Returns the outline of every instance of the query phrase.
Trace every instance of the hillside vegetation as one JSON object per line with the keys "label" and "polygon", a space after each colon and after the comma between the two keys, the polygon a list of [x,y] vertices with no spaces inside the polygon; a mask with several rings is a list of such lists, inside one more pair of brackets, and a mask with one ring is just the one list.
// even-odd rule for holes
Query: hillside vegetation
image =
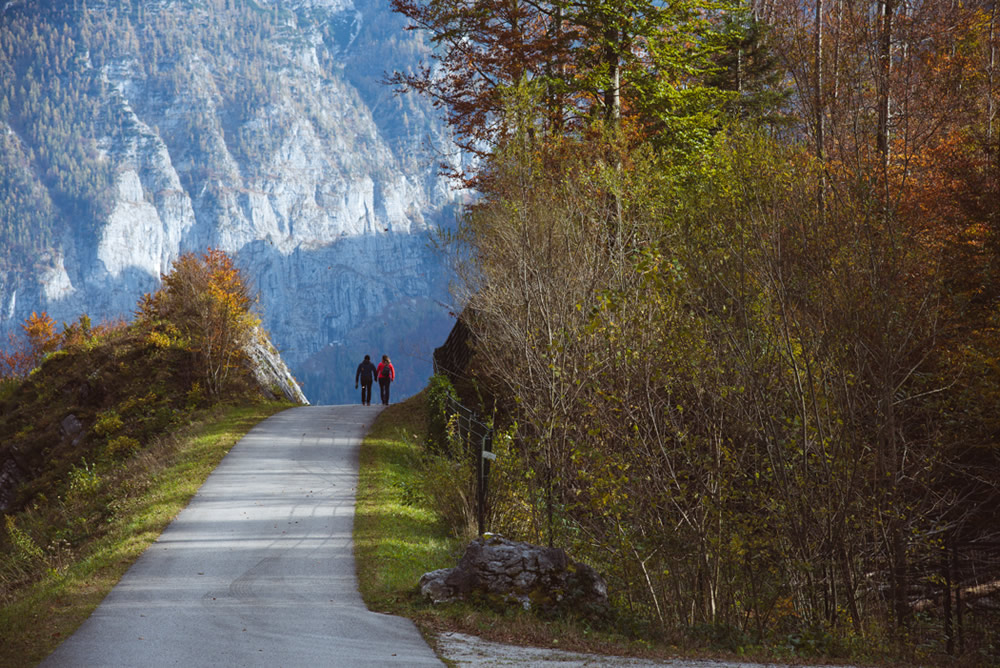
{"label": "hillside vegetation", "polygon": [[[5,517],[0,539],[0,605],[5,648],[27,646],[30,655],[68,630],[63,624],[81,622],[115,579],[107,574],[120,573],[160,531],[239,436],[266,415],[291,404],[257,381],[245,351],[250,337],[260,336],[245,283],[226,256],[211,250],[202,256],[186,255],[178,259],[160,291],[141,300],[134,322],[93,326],[85,315],[59,332],[48,316],[35,314],[25,325],[25,337],[0,358],[4,371],[0,393],[0,507]],[[41,640],[30,626],[44,610],[46,628],[57,635]],[[193,428],[211,418],[216,423],[211,430]]]}
{"label": "hillside vegetation", "polygon": [[1000,500],[1000,338],[1000,131],[996,119],[998,14],[995,3],[814,2],[533,3],[485,13],[477,0],[397,0],[394,5],[438,44],[438,69],[396,74],[395,83],[435,99],[481,162],[466,178],[482,192],[453,241],[461,266],[472,362],[449,370],[464,402],[492,418],[506,452],[493,467],[504,488],[493,495],[489,531],[562,547],[606,573],[616,608],[652,638],[695,638],[733,650],[763,645],[799,654],[924,662],[948,655],[994,664],[1000,654],[996,605],[1000,544],[993,512]]}

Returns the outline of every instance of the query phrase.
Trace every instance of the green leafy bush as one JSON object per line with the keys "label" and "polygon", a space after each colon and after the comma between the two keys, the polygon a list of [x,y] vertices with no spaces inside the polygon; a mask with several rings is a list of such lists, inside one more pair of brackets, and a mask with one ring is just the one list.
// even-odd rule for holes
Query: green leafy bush
{"label": "green leafy bush", "polygon": [[98,417],[93,428],[94,433],[98,436],[103,437],[108,437],[116,433],[121,430],[124,424],[122,419],[116,410],[108,410],[98,415]]}
{"label": "green leafy bush", "polygon": [[141,445],[138,440],[129,436],[121,435],[110,439],[104,451],[110,458],[118,460],[126,459],[139,451]]}
{"label": "green leafy bush", "polygon": [[457,401],[457,394],[451,382],[446,376],[436,374],[429,380],[427,391],[428,429],[426,440],[426,447],[429,452],[436,453],[442,453],[448,450],[448,424],[453,414],[449,407],[450,401]]}
{"label": "green leafy bush", "polygon": [[0,401],[4,401],[12,395],[20,385],[20,380],[13,377],[0,378]]}
{"label": "green leafy bush", "polygon": [[67,498],[71,500],[80,500],[92,497],[99,491],[102,485],[102,480],[95,466],[81,458],[81,466],[71,466],[68,476]]}
{"label": "green leafy bush", "polygon": [[421,464],[422,474],[423,496],[429,500],[431,506],[449,527],[456,537],[463,538],[474,536],[476,532],[476,470],[469,457],[466,445],[459,436],[457,426],[457,416],[453,415],[446,424],[444,441],[436,452],[427,452]]}

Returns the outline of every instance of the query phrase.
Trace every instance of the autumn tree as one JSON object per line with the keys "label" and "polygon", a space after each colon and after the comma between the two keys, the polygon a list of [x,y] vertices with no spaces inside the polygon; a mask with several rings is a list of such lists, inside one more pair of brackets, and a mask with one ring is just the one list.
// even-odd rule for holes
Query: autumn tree
{"label": "autumn tree", "polygon": [[210,249],[200,256],[190,253],[180,256],[173,264],[171,272],[162,277],[163,285],[156,293],[144,297],[139,303],[139,320],[155,327],[163,325],[167,336],[177,337],[196,354],[206,389],[217,397],[227,389],[232,373],[245,359],[245,347],[251,339],[260,320],[251,312],[254,301],[245,278],[223,251]]}
{"label": "autumn tree", "polygon": [[500,2],[485,0],[394,0],[393,8],[411,21],[410,28],[425,31],[436,48],[434,64],[425,64],[415,72],[394,72],[389,80],[401,90],[424,94],[443,110],[463,149],[483,155],[504,142],[522,121],[508,117],[511,108],[505,101],[514,87],[528,84],[540,91],[533,115],[549,130],[578,131],[597,119],[613,122],[630,117],[636,125],[680,145],[703,140],[728,96],[718,89],[703,85],[701,78],[715,67],[710,57],[724,46],[717,19],[728,5],[697,0],[670,3],[602,1]]}
{"label": "autumn tree", "polygon": [[20,339],[13,334],[9,334],[7,351],[0,351],[0,377],[17,377],[24,376],[39,364],[45,355],[58,349],[62,341],[61,335],[57,332],[55,321],[44,312],[40,314],[33,311],[21,326],[24,338]]}
{"label": "autumn tree", "polygon": [[[964,349],[980,359],[989,357],[977,332],[988,329],[997,304],[991,267],[996,226],[995,203],[996,143],[991,137],[995,61],[996,3],[913,3],[879,0],[870,2],[778,3],[782,55],[797,85],[801,119],[817,155],[826,164],[819,205],[838,199],[871,202],[875,207],[857,216],[857,229],[870,241],[870,279],[881,298],[870,301],[868,330],[878,337],[856,332],[865,352],[857,361],[867,378],[864,388],[882,396],[871,404],[882,462],[897,494],[908,476],[903,463],[912,460],[913,447],[928,437],[913,429],[928,418],[914,418],[912,409],[930,411],[937,401],[900,400],[906,384],[914,396],[937,397],[944,387],[960,389],[969,372],[956,349]],[[893,611],[898,623],[909,618],[906,593],[914,578],[912,562],[917,553],[909,529],[890,509],[906,503],[888,488],[879,503],[891,549],[883,553],[891,564]],[[937,446],[944,452],[961,452],[960,443],[983,439],[980,420],[967,420],[965,434],[936,429]],[[924,353],[914,358],[906,352],[919,340],[898,319],[909,308],[919,315],[919,326],[933,323],[934,336],[919,343]],[[971,374],[984,397],[992,393],[984,375]],[[906,259],[914,247],[922,248],[923,262],[914,264]],[[956,517],[965,515],[945,505],[933,511]],[[960,484],[950,473],[947,478],[962,488],[972,479]],[[956,530],[957,523],[941,523]]]}
{"label": "autumn tree", "polygon": [[62,342],[62,338],[56,329],[56,323],[45,311],[39,315],[34,310],[21,326],[24,338],[19,340],[14,334],[9,335],[9,349],[1,354],[0,363],[5,369],[4,376],[20,377],[26,375],[40,364],[46,354],[53,352],[59,348]]}

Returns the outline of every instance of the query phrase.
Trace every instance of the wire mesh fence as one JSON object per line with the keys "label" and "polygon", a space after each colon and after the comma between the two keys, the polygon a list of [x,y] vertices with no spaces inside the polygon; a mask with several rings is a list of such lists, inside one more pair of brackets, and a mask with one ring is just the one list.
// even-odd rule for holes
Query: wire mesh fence
{"label": "wire mesh fence", "polygon": [[456,417],[456,427],[457,435],[469,455],[476,472],[476,499],[477,531],[480,536],[486,532],[486,523],[490,466],[495,457],[492,451],[493,427],[482,421],[476,412],[463,405],[453,397],[449,397],[447,403],[447,411]]}
{"label": "wire mesh fence", "polygon": [[970,542],[948,541],[933,557],[934,564],[929,560],[914,564],[916,571],[920,574],[911,593],[911,609],[918,615],[929,615],[938,620],[948,654],[965,655],[969,649],[995,657],[1000,656],[1000,541],[976,541]]}

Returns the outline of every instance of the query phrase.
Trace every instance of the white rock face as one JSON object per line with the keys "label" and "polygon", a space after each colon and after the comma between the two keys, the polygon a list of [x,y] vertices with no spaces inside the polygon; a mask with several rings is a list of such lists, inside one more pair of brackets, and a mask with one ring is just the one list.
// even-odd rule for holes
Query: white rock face
{"label": "white rock face", "polygon": [[106,221],[97,250],[97,258],[104,266],[105,271],[113,278],[118,278],[126,269],[135,268],[153,276],[159,276],[164,268],[161,263],[161,255],[165,250],[164,225],[155,207],[144,199],[143,187],[137,172],[129,170],[121,173],[118,178],[116,206]]}
{"label": "white rock face", "polygon": [[41,279],[43,290],[46,300],[51,301],[58,301],[70,298],[75,290],[66,271],[64,264],[64,259],[60,254],[53,259],[51,264],[42,272]]}
{"label": "white rock face", "polygon": [[[384,33],[385,8],[342,0],[289,0],[265,4],[278,9],[284,23],[265,48],[271,59],[250,65],[267,72],[268,89],[258,93],[260,105],[234,102],[231,81],[240,81],[247,65],[237,43],[227,51],[193,50],[150,66],[139,52],[122,54],[100,65],[99,76],[108,86],[107,104],[122,119],[114,134],[94,138],[115,173],[111,192],[95,194],[110,199],[109,214],[97,222],[94,237],[68,231],[33,276],[0,277],[0,335],[13,330],[32,310],[46,311],[58,321],[71,321],[85,312],[93,319],[129,317],[142,293],[154,290],[179,254],[217,248],[230,253],[260,292],[264,325],[314,403],[353,400],[352,369],[364,354],[394,354],[400,395],[419,390],[430,371],[430,348],[440,344],[450,328],[448,274],[440,258],[428,248],[428,234],[444,221],[457,193],[437,173],[440,154],[455,154],[443,128],[425,104],[393,99],[391,91],[370,82],[395,66],[396,43],[411,41],[410,52],[422,50],[411,33]],[[180,2],[148,3],[147,19],[162,11],[186,18],[177,24],[195,30]]]}

